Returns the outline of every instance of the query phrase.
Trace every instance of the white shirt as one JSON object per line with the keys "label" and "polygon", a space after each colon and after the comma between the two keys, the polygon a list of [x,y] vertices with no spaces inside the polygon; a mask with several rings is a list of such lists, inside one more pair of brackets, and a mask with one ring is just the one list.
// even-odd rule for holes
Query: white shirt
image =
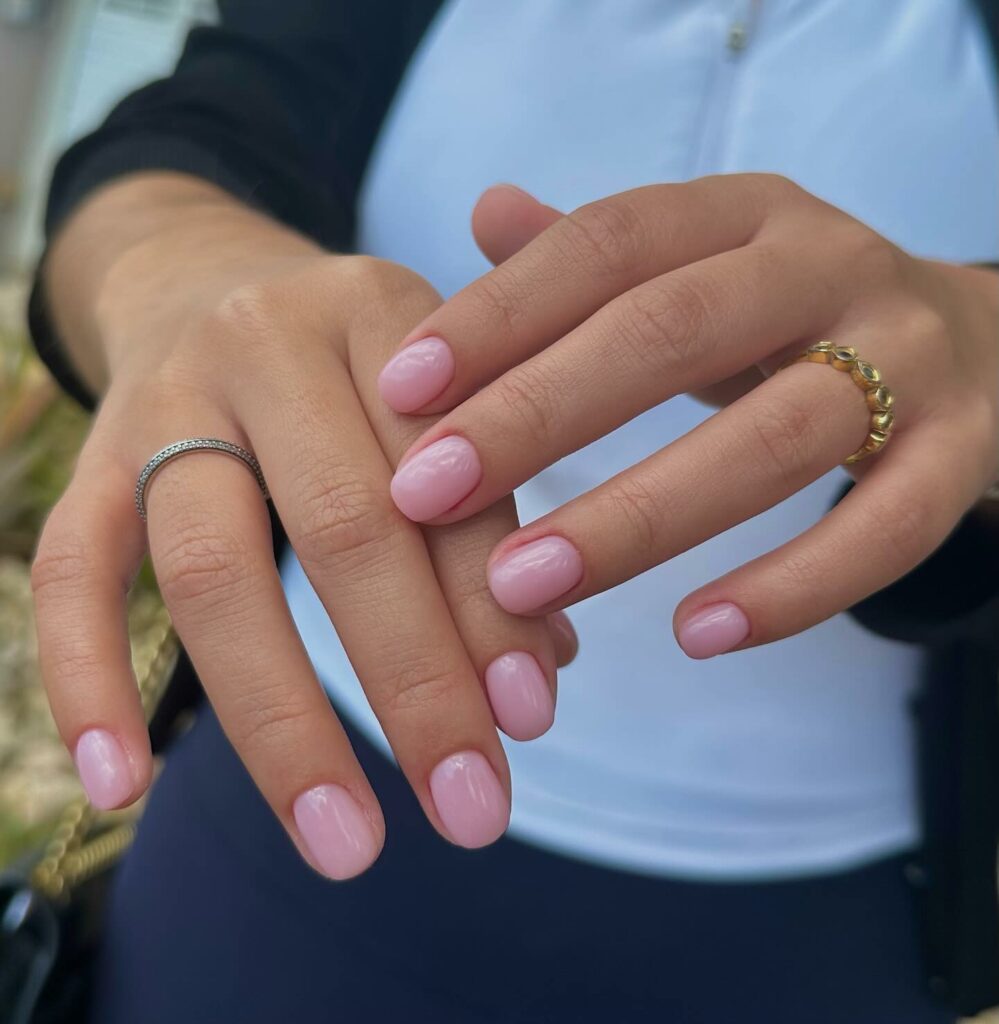
{"label": "white shirt", "polygon": [[[639,184],[680,180],[714,172],[776,170],[851,213],[916,254],[966,262],[999,256],[999,134],[992,63],[983,32],[969,3],[944,0],[762,0],[745,49],[735,54],[726,44],[732,20],[753,10],[749,3],[728,0],[451,0],[423,42],[400,89],[368,172],[359,225],[363,250],[411,266],[447,296],[487,269],[467,226],[474,199],[491,183],[511,180],[562,210]],[[527,744],[507,742],[514,789],[511,834],[570,855],[645,872],[718,879],[776,877],[837,870],[908,847],[918,841],[910,705],[922,661],[919,650],[877,637],[843,614],[784,642],[703,662],[691,662],[678,650],[669,625],[673,609],[686,593],[805,529],[828,509],[847,477],[838,470],[766,513],[571,611],[582,642],[577,662],[561,674],[557,720],[549,735]],[[665,445],[710,413],[682,396],[659,407],[537,476],[517,493],[522,522],[531,521]],[[388,748],[331,626],[292,553],[282,565],[287,597],[318,672],[341,711],[384,749]]]}

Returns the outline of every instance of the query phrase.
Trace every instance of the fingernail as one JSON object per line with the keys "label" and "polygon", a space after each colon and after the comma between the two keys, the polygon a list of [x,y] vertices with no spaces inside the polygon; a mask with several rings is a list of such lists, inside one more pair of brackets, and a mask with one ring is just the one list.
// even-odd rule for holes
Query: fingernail
{"label": "fingernail", "polygon": [[378,854],[378,843],[370,823],[359,805],[343,786],[332,784],[317,786],[300,794],[294,802],[293,813],[296,824],[311,854],[322,871],[331,878],[341,880],[355,876],[371,865]]}
{"label": "fingernail", "polygon": [[517,740],[531,740],[541,735],[551,727],[554,717],[554,703],[550,687],[537,661],[529,652],[518,651],[506,653],[494,660],[484,672],[488,697],[497,722],[506,734]]}
{"label": "fingernail", "polygon": [[749,635],[750,625],[745,613],[734,604],[726,602],[707,606],[688,618],[678,629],[677,638],[682,649],[690,658],[703,659],[727,652],[744,640]]}
{"label": "fingernail", "polygon": [[506,610],[512,613],[521,614],[541,607],[570,590],[579,582],[583,574],[582,558],[574,546],[561,537],[549,536],[524,545],[497,560],[488,569],[488,584],[498,603]]}
{"label": "fingernail", "polygon": [[574,626],[566,613],[562,611],[557,611],[548,615],[547,619],[550,630],[557,635],[557,640],[564,645],[566,652],[574,655],[578,650],[579,641]]}
{"label": "fingernail", "polygon": [[378,377],[377,384],[380,395],[393,410],[403,413],[411,412],[420,408],[442,393],[453,378],[455,366],[454,356],[450,347],[442,338],[429,337],[409,345],[396,354],[384,367]]}
{"label": "fingernail", "polygon": [[474,750],[453,754],[438,764],[430,774],[430,790],[437,811],[446,830],[456,843],[467,848],[477,848],[491,843],[500,837],[508,825],[510,809],[507,797],[495,773],[484,755]]}
{"label": "fingernail", "polygon": [[422,522],[432,519],[452,509],[476,487],[483,473],[475,447],[461,436],[450,436],[431,444],[407,461],[396,472],[391,482],[391,494],[398,508],[412,521]]}
{"label": "fingernail", "polygon": [[74,758],[79,776],[91,804],[99,810],[108,810],[118,807],[126,801],[134,789],[135,782],[131,763],[121,743],[107,730],[95,728],[87,731],[80,736],[75,749]]}

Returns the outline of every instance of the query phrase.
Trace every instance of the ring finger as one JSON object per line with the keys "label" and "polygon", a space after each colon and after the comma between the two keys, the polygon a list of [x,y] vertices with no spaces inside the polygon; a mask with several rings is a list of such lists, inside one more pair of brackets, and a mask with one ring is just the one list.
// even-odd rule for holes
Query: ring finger
{"label": "ring finger", "polygon": [[[865,439],[871,417],[861,392],[848,376],[827,366],[805,363],[787,368],[667,447],[505,540],[489,559],[490,586],[499,603],[512,612],[533,614],[564,606],[614,586],[773,506],[842,462]],[[907,389],[904,376],[896,381],[904,393]]]}
{"label": "ring finger", "polygon": [[[310,863],[332,878],[345,878],[364,870],[376,857],[383,841],[384,825],[378,803],[319,684],[287,608],[273,556],[268,515],[253,475],[231,458],[200,451],[167,465],[150,482],[147,494],[149,547],[162,593],[174,623],[226,733],[268,803]],[[230,438],[239,432],[223,424],[215,436]]]}

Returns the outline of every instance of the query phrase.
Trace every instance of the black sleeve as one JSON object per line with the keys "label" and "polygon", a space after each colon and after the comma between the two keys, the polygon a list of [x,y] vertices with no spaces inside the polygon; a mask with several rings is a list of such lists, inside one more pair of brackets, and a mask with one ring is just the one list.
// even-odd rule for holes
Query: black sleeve
{"label": "black sleeve", "polygon": [[[430,0],[221,0],[219,24],[192,30],[173,74],[125,97],[97,130],[74,144],[55,165],[44,225],[48,239],[87,194],[115,177],[141,170],[176,170],[203,177],[329,247],[344,249],[352,243],[357,190],[376,134],[410,56],[440,3]],[[48,316],[39,271],[29,303],[29,330],[37,351],[62,387],[88,409],[96,404],[68,360]]]}

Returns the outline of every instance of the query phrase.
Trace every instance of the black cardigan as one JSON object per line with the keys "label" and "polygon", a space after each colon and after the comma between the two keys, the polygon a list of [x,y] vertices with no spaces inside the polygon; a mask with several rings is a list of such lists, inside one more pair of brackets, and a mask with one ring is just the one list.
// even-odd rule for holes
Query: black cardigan
{"label": "black cardigan", "polygon": [[[280,0],[220,0],[220,24],[192,30],[174,73],[125,97],[98,129],[71,147],[56,165],[45,219],[48,238],[88,193],[112,178],[141,169],[170,169],[200,175],[332,249],[349,250],[353,241],[358,190],[376,135],[411,55],[440,5],[440,0]],[[906,577],[850,610],[862,623],[884,635],[925,645],[928,655],[926,680],[915,708],[924,846],[906,870],[922,914],[927,984],[963,1014],[999,1003],[999,914],[996,887],[996,855],[999,832],[999,540],[996,532],[970,514],[936,553]],[[68,361],[48,317],[39,273],[29,304],[29,325],[36,348],[62,387],[88,409],[96,404]],[[999,0],[977,0],[994,47],[999,56]],[[277,554],[288,543],[275,517]]]}

